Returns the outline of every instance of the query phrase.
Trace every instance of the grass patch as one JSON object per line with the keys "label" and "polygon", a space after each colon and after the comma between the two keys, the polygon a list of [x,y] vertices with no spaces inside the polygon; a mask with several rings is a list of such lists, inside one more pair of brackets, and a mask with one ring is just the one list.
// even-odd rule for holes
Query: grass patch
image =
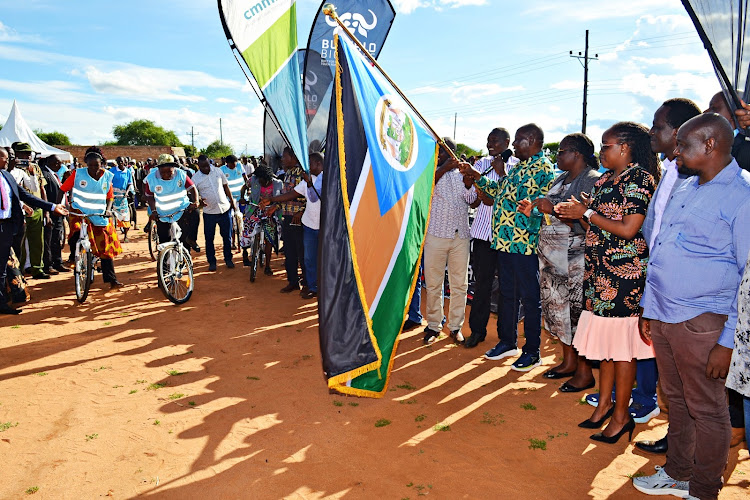
{"label": "grass patch", "polygon": [[410,390],[414,390],[418,388],[408,382],[403,383],[405,384],[398,385],[395,387],[399,389]]}
{"label": "grass patch", "polygon": [[480,423],[485,424],[492,425],[494,426],[500,424],[505,423],[505,421],[502,414],[493,415],[488,412],[484,412]]}
{"label": "grass patch", "polygon": [[347,404],[352,407],[355,407],[359,406],[359,403],[354,402],[351,402]]}
{"label": "grass patch", "polygon": [[134,389],[130,391],[129,394],[133,394],[138,392],[138,390],[136,389]]}
{"label": "grass patch", "polygon": [[247,376],[246,379],[249,380],[260,380],[260,378],[256,376]]}
{"label": "grass patch", "polygon": [[39,487],[37,486],[32,486],[34,487],[30,487],[24,492],[28,495],[32,495],[39,491]]}
{"label": "grass patch", "polygon": [[417,403],[417,400],[414,398],[411,399],[398,402],[401,404],[411,405]]}
{"label": "grass patch", "polygon": [[188,404],[190,406],[196,406],[196,402],[194,401],[189,401]]}
{"label": "grass patch", "polygon": [[436,424],[433,429],[436,431],[442,432],[446,432],[451,430],[451,429],[450,425],[444,424],[439,424],[441,423],[437,424]]}
{"label": "grass patch", "polygon": [[100,366],[99,368],[95,368],[94,367],[93,372],[98,372],[104,370],[111,369],[111,366]]}
{"label": "grass patch", "polygon": [[521,408],[528,411],[529,410],[536,410],[537,408],[536,406],[531,403],[525,403],[520,405]]}
{"label": "grass patch", "polygon": [[645,473],[641,471],[634,472],[636,473],[626,475],[626,477],[632,480],[634,478],[638,477],[642,477],[646,475]]}
{"label": "grass patch", "polygon": [[179,376],[185,374],[189,372],[180,372],[174,369],[172,369],[166,372],[166,373],[171,376]]}
{"label": "grass patch", "polygon": [[14,423],[10,422],[3,422],[5,423],[0,423],[0,432],[3,432],[11,428],[18,426],[18,422]]}
{"label": "grass patch", "polygon": [[378,420],[374,423],[375,427],[383,427],[391,424],[391,421],[383,418]]}
{"label": "grass patch", "polygon": [[148,386],[146,390],[157,390],[166,386],[167,386],[167,383],[165,382],[161,383],[153,383]]}
{"label": "grass patch", "polygon": [[96,433],[92,433],[94,434],[86,435],[86,441],[90,441],[98,438],[98,434]]}
{"label": "grass patch", "polygon": [[547,445],[546,441],[542,439],[530,438],[528,440],[530,444],[528,449],[537,449],[546,450],[546,445]]}
{"label": "grass patch", "polygon": [[108,322],[104,322],[104,326],[109,326],[113,323],[110,321],[106,321]]}
{"label": "grass patch", "polygon": [[303,355],[302,358],[302,360],[308,360],[313,358],[313,355]]}
{"label": "grass patch", "polygon": [[420,414],[415,417],[415,422],[420,422],[425,420],[426,419],[426,415],[424,414]]}
{"label": "grass patch", "polygon": [[336,400],[334,400],[333,403],[334,406],[341,407],[345,404],[344,403],[340,401]]}
{"label": "grass patch", "polygon": [[10,329],[20,329],[20,325],[14,325],[10,327],[12,328]]}
{"label": "grass patch", "polygon": [[158,426],[159,426],[161,422],[160,423],[160,419],[159,421],[158,419],[154,421],[153,425]]}
{"label": "grass patch", "polygon": [[116,385],[112,386],[112,388],[120,388],[124,386],[121,385]]}
{"label": "grass patch", "polygon": [[174,393],[170,395],[167,397],[171,400],[174,400],[182,398],[185,396],[183,393]]}
{"label": "grass patch", "polygon": [[136,384],[143,384],[147,383],[147,380],[136,380]]}
{"label": "grass patch", "polygon": [[39,372],[34,375],[41,377],[46,376],[49,374],[46,372]]}

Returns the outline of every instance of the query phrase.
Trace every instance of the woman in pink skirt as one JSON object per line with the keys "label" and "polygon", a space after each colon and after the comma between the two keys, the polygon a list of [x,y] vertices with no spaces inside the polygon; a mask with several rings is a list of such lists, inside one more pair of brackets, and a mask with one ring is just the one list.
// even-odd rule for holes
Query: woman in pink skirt
{"label": "woman in pink skirt", "polygon": [[[560,216],[571,219],[581,219],[588,227],[586,237],[584,282],[585,310],[581,315],[573,343],[579,355],[591,360],[600,360],[600,401],[592,416],[578,425],[584,428],[599,429],[611,415],[611,420],[604,430],[590,437],[594,440],[613,444],[626,432],[632,436],[635,423],[629,413],[628,404],[636,373],[635,359],[654,358],[653,348],[642,341],[638,329],[639,304],[645,283],[648,251],[641,229],[659,174],[659,163],[650,146],[649,128],[630,122],[622,122],[614,125],[603,134],[600,155],[601,164],[608,170],[597,182],[590,195],[558,204],[555,209]],[[612,402],[611,393],[616,384],[616,403]]]}

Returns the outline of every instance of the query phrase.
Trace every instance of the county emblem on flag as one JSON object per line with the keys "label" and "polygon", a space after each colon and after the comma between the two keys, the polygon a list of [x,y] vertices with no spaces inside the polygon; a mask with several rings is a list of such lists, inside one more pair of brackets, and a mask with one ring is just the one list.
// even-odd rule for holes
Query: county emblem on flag
{"label": "county emblem on flag", "polygon": [[400,98],[399,94],[356,48],[336,36],[335,40],[337,69],[326,141],[327,146],[324,183],[324,202],[321,213],[321,239],[325,249],[320,258],[319,307],[321,348],[325,373],[330,387],[343,393],[369,397],[381,397],[385,392],[400,332],[415,283],[428,221],[437,154],[436,140],[413,109]]}

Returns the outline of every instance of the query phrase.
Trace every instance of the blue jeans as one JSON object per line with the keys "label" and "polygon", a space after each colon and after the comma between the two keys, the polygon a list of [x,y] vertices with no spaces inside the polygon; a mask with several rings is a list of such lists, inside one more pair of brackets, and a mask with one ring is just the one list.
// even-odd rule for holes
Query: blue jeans
{"label": "blue jeans", "polygon": [[319,231],[303,225],[304,262],[306,266],[304,270],[308,288],[313,292],[317,293],[317,269],[318,241]]}
{"label": "blue jeans", "polygon": [[420,324],[423,319],[421,312],[421,292],[422,284],[421,280],[422,270],[422,265],[420,264],[415,288],[411,300],[408,312],[408,320]]}
{"label": "blue jeans", "polygon": [[225,262],[228,263],[232,261],[231,240],[231,209],[221,214],[211,214],[203,213],[204,225],[204,234],[206,242],[206,257],[209,264],[216,264],[214,240],[217,223],[223,242],[223,254]]}
{"label": "blue jeans", "polygon": [[746,443],[750,443],[750,397],[746,396],[744,398],[744,408],[745,428],[746,432],[745,437]]}
{"label": "blue jeans", "polygon": [[652,359],[636,360],[637,369],[636,376],[637,385],[632,392],[633,403],[638,403],[644,407],[652,410],[656,407],[657,403],[656,386],[657,388],[658,374],[656,360]]}
{"label": "blue jeans", "polygon": [[539,263],[537,254],[527,255],[497,251],[500,292],[498,308],[500,327],[499,331],[500,341],[509,346],[517,347],[517,325],[519,318],[519,304],[523,306],[524,316],[524,334],[527,340],[522,351],[535,356],[539,356],[541,325],[541,305],[539,279]]}

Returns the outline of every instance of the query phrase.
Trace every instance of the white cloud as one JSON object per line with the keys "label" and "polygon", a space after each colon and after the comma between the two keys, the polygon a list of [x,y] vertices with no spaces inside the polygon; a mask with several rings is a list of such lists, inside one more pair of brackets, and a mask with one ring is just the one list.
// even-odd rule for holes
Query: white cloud
{"label": "white cloud", "polygon": [[219,103],[225,103],[223,104],[230,103],[236,103],[237,101],[233,99],[225,98],[219,97],[221,98],[216,98],[215,101]]}
{"label": "white cloud", "polygon": [[393,3],[399,13],[408,14],[414,11],[418,8],[432,8],[437,10],[441,10],[446,7],[449,8],[458,8],[468,6],[480,6],[489,5],[489,0],[393,0]]}
{"label": "white cloud", "polygon": [[621,5],[615,5],[609,2],[592,2],[588,0],[570,0],[565,2],[538,2],[532,7],[522,12],[521,16],[538,16],[553,17],[557,20],[561,19],[573,18],[577,21],[582,22],[597,20],[630,17],[653,12],[657,10],[682,10],[683,8],[679,0],[629,0],[627,6]]}
{"label": "white cloud", "polygon": [[35,43],[41,43],[42,39],[38,35],[30,34],[22,34],[10,27],[0,21],[0,42],[12,42]]}

